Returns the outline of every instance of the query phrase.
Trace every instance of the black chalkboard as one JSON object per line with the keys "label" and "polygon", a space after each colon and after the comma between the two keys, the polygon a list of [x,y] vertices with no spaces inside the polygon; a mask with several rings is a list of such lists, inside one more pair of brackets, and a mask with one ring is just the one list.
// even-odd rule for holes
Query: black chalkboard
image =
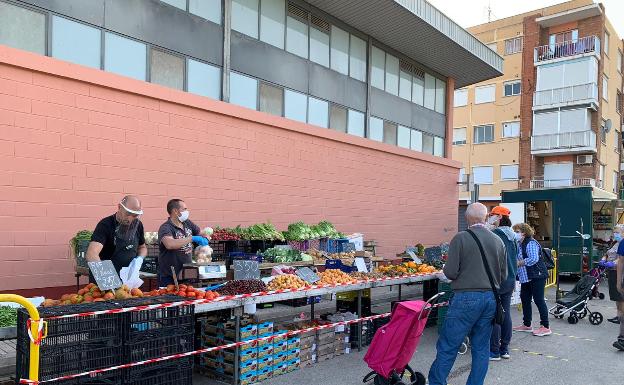
{"label": "black chalkboard", "polygon": [[260,275],[259,264],[257,261],[247,260],[233,260],[234,274],[234,280],[243,280],[260,279]]}
{"label": "black chalkboard", "polygon": [[430,247],[425,249],[424,252],[425,259],[427,262],[431,262],[436,261],[441,259],[442,255],[442,250],[440,246],[433,246],[435,247]]}
{"label": "black chalkboard", "polygon": [[320,280],[319,276],[315,273],[309,268],[308,267],[304,267],[297,270],[296,273],[300,278],[309,283],[313,284]]}
{"label": "black chalkboard", "polygon": [[122,283],[119,276],[116,271],[113,264],[111,260],[103,260],[105,261],[93,262],[88,262],[88,265],[95,280],[99,289],[103,291],[107,290],[116,289],[122,286]]}

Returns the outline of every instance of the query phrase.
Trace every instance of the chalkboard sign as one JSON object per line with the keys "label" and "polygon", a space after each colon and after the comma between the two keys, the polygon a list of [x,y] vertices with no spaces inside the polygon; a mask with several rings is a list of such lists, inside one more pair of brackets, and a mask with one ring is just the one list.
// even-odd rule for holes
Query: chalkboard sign
{"label": "chalkboard sign", "polygon": [[439,260],[441,260],[442,256],[442,251],[441,247],[437,246],[433,247],[427,248],[424,251],[425,259],[427,262],[431,262]]}
{"label": "chalkboard sign", "polygon": [[122,283],[118,274],[116,271],[112,261],[108,260],[96,262],[88,262],[89,267],[98,287],[103,291],[107,290],[116,289],[122,286]]}
{"label": "chalkboard sign", "polygon": [[351,243],[352,242],[347,242],[342,244],[342,252],[348,252],[355,251],[355,244]]}
{"label": "chalkboard sign", "polygon": [[233,260],[234,274],[234,280],[244,280],[259,279],[260,277],[259,263],[257,261],[247,260]]}
{"label": "chalkboard sign", "polygon": [[365,262],[364,258],[358,257],[356,258],[355,259],[355,265],[357,268],[358,272],[368,273],[368,269]]}
{"label": "chalkboard sign", "polygon": [[300,278],[309,283],[313,284],[320,280],[319,276],[315,273],[309,268],[308,267],[304,267],[297,270],[296,273]]}

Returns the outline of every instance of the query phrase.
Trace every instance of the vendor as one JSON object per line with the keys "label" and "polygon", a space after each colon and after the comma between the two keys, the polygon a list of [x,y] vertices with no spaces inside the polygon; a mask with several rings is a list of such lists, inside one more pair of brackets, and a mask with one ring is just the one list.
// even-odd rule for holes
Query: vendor
{"label": "vendor", "polygon": [[[140,220],[140,217],[143,213],[140,200],[135,196],[130,195],[123,198],[118,205],[118,209],[116,213],[101,220],[97,225],[92,235],[86,254],[86,259],[89,263],[104,260],[111,260],[118,274],[123,267],[129,266],[133,259],[137,257],[145,257],[147,254],[147,248],[145,244],[143,225]],[[95,282],[93,277],[90,273],[90,282]]]}
{"label": "vendor", "polygon": [[188,219],[190,214],[184,201],[180,199],[171,199],[167,204],[167,212],[169,216],[168,220],[160,226],[158,234],[159,244],[159,262],[158,281],[160,287],[164,287],[170,284],[174,284],[173,275],[171,269],[173,265],[176,276],[178,276],[184,264],[192,262],[192,241],[201,246],[207,246],[209,238],[207,234],[203,234],[199,227]]}

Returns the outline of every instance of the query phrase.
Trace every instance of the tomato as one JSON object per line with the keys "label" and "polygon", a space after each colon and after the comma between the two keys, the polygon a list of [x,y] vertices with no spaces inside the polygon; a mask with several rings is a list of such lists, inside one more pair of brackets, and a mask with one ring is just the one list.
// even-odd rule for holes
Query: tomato
{"label": "tomato", "polygon": [[190,298],[196,298],[196,293],[194,292],[187,292],[186,296]]}
{"label": "tomato", "polygon": [[182,297],[186,297],[186,292],[181,290],[177,293],[177,295]]}
{"label": "tomato", "polygon": [[178,286],[178,287],[180,291],[185,290],[187,289],[187,285],[182,284]]}
{"label": "tomato", "polygon": [[204,299],[205,297],[205,293],[202,291],[198,291],[196,294],[196,298],[199,299]]}
{"label": "tomato", "polygon": [[194,290],[194,287],[192,285],[188,285],[187,288],[188,291],[193,290]]}

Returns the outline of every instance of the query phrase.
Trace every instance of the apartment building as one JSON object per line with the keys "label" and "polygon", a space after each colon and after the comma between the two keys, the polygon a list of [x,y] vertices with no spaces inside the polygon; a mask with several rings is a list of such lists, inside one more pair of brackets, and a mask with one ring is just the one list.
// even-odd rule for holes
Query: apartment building
{"label": "apartment building", "polygon": [[[469,28],[470,32],[505,58],[503,76],[455,91],[453,157],[464,165],[459,180],[479,183],[479,199],[494,205],[500,202],[500,192],[506,190],[585,185],[592,185],[615,195],[619,190],[621,135],[622,41],[607,18],[604,6],[588,0],[575,0]],[[460,207],[470,200],[470,192],[460,190]]]}

